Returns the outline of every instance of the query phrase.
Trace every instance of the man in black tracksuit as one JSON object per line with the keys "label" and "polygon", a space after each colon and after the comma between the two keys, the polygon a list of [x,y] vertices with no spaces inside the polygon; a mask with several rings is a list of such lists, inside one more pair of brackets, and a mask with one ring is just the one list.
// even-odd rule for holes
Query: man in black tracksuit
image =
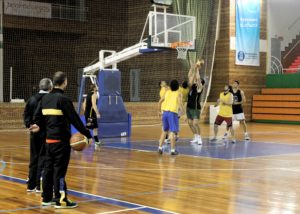
{"label": "man in black tracksuit", "polygon": [[[56,72],[53,79],[54,89],[42,99],[35,114],[34,121],[37,123],[30,129],[34,132],[38,130],[41,119],[44,118],[46,125],[46,142],[45,149],[46,147],[45,170],[43,180],[43,199],[42,206],[52,205],[55,201],[55,208],[73,208],[77,207],[77,203],[70,201],[67,197],[67,187],[65,179],[70,158],[70,150],[71,152],[70,141],[71,133],[70,128],[70,124],[74,125],[75,128],[89,139],[90,144],[92,140],[92,137],[88,129],[86,129],[75,110],[71,100],[62,94],[67,85],[67,76],[62,72]],[[53,186],[54,188],[54,198],[52,201],[53,195]]]}
{"label": "man in black tracksuit", "polygon": [[[30,157],[29,172],[27,184],[27,191],[30,192],[37,191],[35,192],[40,192],[40,179],[42,174],[43,166],[45,151],[45,147],[46,133],[45,126],[40,126],[41,130],[37,133],[30,133]],[[33,116],[39,102],[43,96],[51,91],[53,86],[51,79],[45,78],[40,81],[39,86],[40,91],[29,98],[25,107],[23,117],[24,115],[24,123],[27,128],[30,128],[31,125],[33,125]]]}

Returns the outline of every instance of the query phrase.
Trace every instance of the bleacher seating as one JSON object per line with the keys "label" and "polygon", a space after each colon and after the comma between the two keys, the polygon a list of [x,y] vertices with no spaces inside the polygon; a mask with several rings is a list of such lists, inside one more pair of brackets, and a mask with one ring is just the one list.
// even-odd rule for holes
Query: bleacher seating
{"label": "bleacher seating", "polygon": [[300,72],[300,56],[296,57],[295,59],[289,67],[287,71],[286,69],[286,73],[291,73]]}
{"label": "bleacher seating", "polygon": [[263,122],[286,123],[293,123],[300,124],[300,88],[265,88],[261,90],[262,95],[253,95],[252,116],[252,120],[258,122]]}

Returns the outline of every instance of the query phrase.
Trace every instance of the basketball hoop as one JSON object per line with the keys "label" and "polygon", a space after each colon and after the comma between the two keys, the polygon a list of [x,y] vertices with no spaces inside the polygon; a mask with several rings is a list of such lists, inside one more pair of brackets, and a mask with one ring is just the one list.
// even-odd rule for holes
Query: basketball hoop
{"label": "basketball hoop", "polygon": [[170,47],[173,49],[176,49],[178,54],[177,57],[177,59],[185,59],[187,58],[187,54],[188,50],[192,48],[193,43],[190,41],[185,42],[181,41],[182,42],[175,42],[171,43]]}
{"label": "basketball hoop", "polygon": [[176,46],[177,54],[178,52],[177,59],[186,59],[187,55],[187,54],[189,47],[184,46],[182,47],[178,46],[177,48]]}

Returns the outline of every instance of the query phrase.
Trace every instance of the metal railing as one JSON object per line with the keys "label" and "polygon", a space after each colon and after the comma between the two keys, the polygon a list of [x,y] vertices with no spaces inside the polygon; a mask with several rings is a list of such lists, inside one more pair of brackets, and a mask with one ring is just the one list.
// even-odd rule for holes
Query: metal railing
{"label": "metal railing", "polygon": [[86,14],[88,10],[87,6],[83,8],[75,6],[71,6],[56,4],[52,4],[52,18],[55,18],[68,20],[81,21],[83,22],[86,21]]}
{"label": "metal railing", "polygon": [[283,72],[283,67],[281,61],[276,57],[275,56],[271,56],[271,74],[282,74]]}
{"label": "metal railing", "polygon": [[297,44],[293,44],[295,45],[289,50],[287,54],[284,55],[283,59],[287,58],[287,57],[291,52],[292,54],[292,52],[297,46],[298,45],[300,44],[300,40],[299,40],[295,43]]}

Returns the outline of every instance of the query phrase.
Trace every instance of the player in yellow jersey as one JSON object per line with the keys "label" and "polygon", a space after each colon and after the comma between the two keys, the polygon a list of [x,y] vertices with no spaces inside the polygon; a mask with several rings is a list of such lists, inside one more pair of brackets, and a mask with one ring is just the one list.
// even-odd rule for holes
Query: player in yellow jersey
{"label": "player in yellow jersey", "polygon": [[163,80],[159,82],[160,90],[159,94],[160,98],[164,97],[165,94],[168,89],[169,91],[169,87],[167,83],[165,82],[167,81],[163,81]]}
{"label": "player in yellow jersey", "polygon": [[[158,150],[159,154],[163,154],[163,149],[162,147],[164,143],[164,140],[169,131],[171,145],[171,155],[177,155],[178,153],[175,148],[176,137],[176,133],[178,133],[179,129],[179,123],[178,112],[184,112],[182,100],[182,95],[178,89],[179,89],[179,84],[177,80],[172,80],[170,84],[170,89],[172,90],[168,90],[165,94],[165,96],[160,99],[159,104],[159,112],[161,115],[161,110],[163,110],[162,119],[163,129],[159,142],[159,146]],[[162,103],[164,103],[164,105],[162,108]]]}
{"label": "player in yellow jersey", "polygon": [[[166,81],[163,80],[159,82],[160,90],[159,94],[160,98],[160,99],[165,96],[165,94],[169,89],[169,87]],[[168,137],[169,137],[167,133],[165,140],[165,143],[170,143],[170,141]],[[162,108],[164,108],[164,104],[165,106],[164,101],[161,106],[161,115],[163,112]]]}
{"label": "player in yellow jersey", "polygon": [[234,132],[232,125],[232,120],[233,112],[232,108],[233,102],[233,96],[231,92],[232,91],[231,86],[227,85],[225,85],[224,88],[224,92],[220,93],[219,100],[218,98],[217,105],[221,106],[220,107],[220,109],[215,121],[214,128],[214,137],[212,140],[217,140],[218,128],[222,123],[224,121],[226,122],[228,130],[230,130],[232,139],[232,143],[234,143],[236,142]]}
{"label": "player in yellow jersey", "polygon": [[188,99],[189,90],[188,83],[187,81],[183,81],[181,87],[180,85],[179,90],[182,94],[182,101],[184,105],[187,101]]}

